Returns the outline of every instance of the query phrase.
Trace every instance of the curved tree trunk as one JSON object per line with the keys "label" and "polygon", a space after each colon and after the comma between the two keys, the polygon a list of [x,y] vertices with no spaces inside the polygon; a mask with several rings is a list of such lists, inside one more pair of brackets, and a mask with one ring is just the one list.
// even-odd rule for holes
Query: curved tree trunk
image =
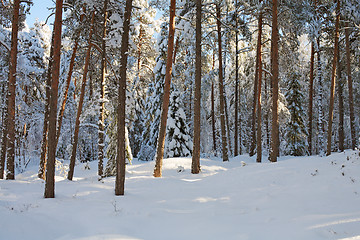
{"label": "curved tree trunk", "polygon": [[170,91],[171,77],[173,57],[174,44],[175,24],[175,20],[176,0],[171,0],[170,5],[170,12],[169,35],[168,44],[166,69],[165,80],[164,91],[161,118],[159,134],[157,146],[156,158],[156,162],[154,170],[154,177],[162,177],[162,164],[164,152],[165,141],[166,131],[167,119],[169,103]]}
{"label": "curved tree trunk", "polygon": [[86,82],[87,74],[88,72],[92,46],[91,41],[92,36],[93,32],[94,22],[95,17],[95,13],[93,10],[92,14],[90,32],[89,31],[88,47],[86,55],[83,76],[81,90],[78,107],[74,133],[73,144],[72,152],[71,156],[69,169],[68,176],[68,180],[72,180],[74,172],[75,163],[77,150],[78,140],[79,131],[80,125],[80,118],[82,110],[85,93]]}
{"label": "curved tree trunk", "polygon": [[225,100],[224,96],[223,77],[222,55],[222,47],[221,26],[221,20],[220,22],[221,17],[220,4],[216,4],[217,25],[218,38],[219,66],[219,86],[220,108],[220,118],[221,124],[222,146],[222,155],[223,161],[229,161],[228,156],[227,140],[226,133],[225,111]]}
{"label": "curved tree trunk", "polygon": [[[60,110],[57,123],[57,129],[56,146],[58,143],[61,131],[63,117],[67,100],[68,94],[69,89],[73,71],[75,60],[76,55],[78,47],[78,43],[80,35],[80,32],[79,32],[74,44],[72,55],[70,61],[68,74],[67,76],[65,89],[64,96],[62,104],[60,108]],[[80,17],[80,22],[82,22],[84,17],[84,15],[83,13]]]}
{"label": "curved tree trunk", "polygon": [[331,153],[332,139],[332,133],[333,113],[334,105],[335,87],[336,73],[336,69],[338,54],[339,37],[340,19],[340,2],[341,1],[337,0],[336,13],[335,34],[335,39],[334,54],[332,70],[331,83],[330,95],[329,116],[328,127],[327,146],[327,150],[326,155],[330,155]]}
{"label": "curved tree trunk", "polygon": [[63,0],[56,0],[56,9],[54,26],[53,53],[52,79],[51,88],[50,101],[49,122],[48,145],[48,156],[46,168],[46,177],[44,197],[47,198],[55,198],[55,167],[56,145],[56,135],[57,109],[58,91],[58,87],[60,71],[60,60],[61,42],[62,14],[62,10]]}

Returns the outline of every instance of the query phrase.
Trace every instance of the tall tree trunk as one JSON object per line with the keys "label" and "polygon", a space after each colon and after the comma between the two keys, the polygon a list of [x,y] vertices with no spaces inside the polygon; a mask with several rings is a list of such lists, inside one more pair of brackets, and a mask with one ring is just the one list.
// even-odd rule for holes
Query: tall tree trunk
{"label": "tall tree trunk", "polygon": [[351,72],[351,57],[350,50],[349,31],[349,27],[347,21],[345,24],[345,31],[346,51],[346,55],[347,63],[346,61],[347,69],[348,86],[349,98],[349,102],[350,118],[351,138],[351,145],[353,150],[355,150],[356,144],[355,122],[354,111],[353,89],[352,77]]}
{"label": "tall tree trunk", "polygon": [[53,52],[53,58],[52,77],[50,101],[49,123],[48,144],[48,157],[46,167],[46,177],[44,197],[47,198],[55,198],[55,167],[56,145],[56,136],[57,108],[58,92],[58,88],[60,69],[60,56],[61,46],[62,16],[62,12],[63,0],[56,0],[56,7],[54,27]]}
{"label": "tall tree trunk", "polygon": [[225,100],[224,96],[223,77],[222,55],[222,47],[221,26],[221,20],[220,3],[216,3],[217,28],[218,36],[219,68],[219,86],[220,108],[220,118],[221,124],[222,146],[222,155],[223,161],[229,161],[228,156],[227,140],[226,133],[225,112]]}
{"label": "tall tree trunk", "polygon": [[[69,89],[73,71],[75,60],[76,55],[78,47],[78,43],[80,35],[80,32],[79,32],[74,44],[72,55],[70,61],[68,74],[67,76],[65,89],[64,96],[60,110],[58,118],[57,127],[57,131],[56,144],[58,144],[59,139],[61,131],[63,117],[67,100],[68,94]],[[83,13],[80,17],[80,22],[82,22],[84,17],[84,15]]]}
{"label": "tall tree trunk", "polygon": [[125,179],[125,122],[126,95],[126,80],[128,51],[129,39],[130,23],[132,7],[132,0],[126,0],[126,4],[124,16],[123,30],[121,48],[121,58],[120,81],[118,89],[118,110],[117,133],[118,134],[117,141],[117,147],[116,170],[115,195],[124,195]]}
{"label": "tall tree trunk", "polygon": [[6,178],[11,180],[15,179],[15,107],[16,109],[15,100],[16,88],[17,62],[17,58],[18,34],[19,20],[20,0],[14,0],[13,7],[12,31],[11,36],[11,41],[10,60],[8,82],[8,93],[7,104],[8,102],[7,111],[7,145]]}
{"label": "tall tree trunk", "polygon": [[201,123],[201,74],[202,68],[201,63],[202,65],[201,56],[201,36],[202,32],[201,29],[202,7],[202,0],[196,0],[196,62],[195,69],[196,67],[195,78],[195,86],[194,109],[194,134],[193,141],[194,145],[193,146],[192,167],[191,172],[194,174],[198,174],[200,171],[200,145]]}
{"label": "tall tree trunk", "polygon": [[278,84],[279,70],[278,47],[279,36],[278,33],[278,0],[273,0],[272,15],[272,20],[271,53],[271,60],[272,68],[271,66],[272,80],[272,120],[271,139],[270,162],[277,162],[277,158],[279,153],[279,132],[278,109],[278,99],[279,91]]}
{"label": "tall tree trunk", "polygon": [[55,32],[53,30],[52,37],[50,55],[47,74],[46,83],[46,99],[44,113],[43,131],[41,147],[40,164],[39,163],[38,177],[45,180],[46,159],[47,159],[48,137],[49,112],[50,108],[50,97],[51,93],[52,75],[53,61],[54,55],[53,57],[54,49],[53,50],[54,42],[54,34]]}
{"label": "tall tree trunk", "polygon": [[108,3],[109,0],[104,0],[103,12],[104,16],[103,28],[102,37],[102,48],[101,71],[101,75],[100,98],[100,114],[99,118],[98,147],[98,174],[99,178],[102,178],[103,174],[103,169],[104,149],[104,133],[105,125],[104,127],[105,111],[105,102],[106,70],[106,42],[105,38],[106,38],[107,25],[108,13],[107,9]]}
{"label": "tall tree trunk", "polygon": [[[212,128],[213,145],[213,149],[215,153],[217,148],[216,145],[216,135],[215,118],[215,106],[214,85],[214,81],[212,81],[211,86],[211,110]],[[215,53],[213,53],[213,65],[212,69],[214,72],[215,64]]]}
{"label": "tall tree trunk", "polygon": [[162,164],[164,152],[165,141],[166,131],[167,119],[169,103],[170,92],[171,78],[172,66],[173,56],[174,44],[175,24],[175,20],[176,0],[171,0],[170,5],[170,12],[169,33],[168,44],[166,69],[163,100],[162,108],[160,125],[156,156],[156,162],[154,170],[154,177],[162,177]]}
{"label": "tall tree trunk", "polygon": [[336,13],[335,34],[335,39],[334,54],[332,70],[331,83],[330,95],[329,116],[328,126],[327,147],[327,151],[326,155],[330,155],[331,153],[332,139],[332,131],[333,115],[334,103],[335,89],[336,71],[336,67],[338,55],[339,36],[340,20],[340,1],[336,0],[337,4],[336,9]]}
{"label": "tall tree trunk", "polygon": [[260,163],[262,158],[262,137],[261,116],[261,98],[262,78],[262,27],[263,17],[262,10],[260,10],[259,18],[258,23],[258,30],[257,51],[257,55],[258,69],[256,69],[258,78],[256,82],[258,82],[257,93],[257,141],[256,139],[257,147],[257,159],[256,161]]}
{"label": "tall tree trunk", "polygon": [[238,119],[239,91],[239,83],[238,72],[239,68],[238,63],[239,59],[238,47],[239,49],[238,42],[238,33],[239,35],[238,28],[238,10],[237,12],[238,7],[237,0],[235,0],[235,43],[236,47],[235,66],[235,114],[234,122],[235,127],[234,138],[234,156],[238,156],[238,147],[239,149],[238,142]]}
{"label": "tall tree trunk", "polygon": [[75,125],[72,153],[71,155],[69,169],[68,176],[68,180],[72,180],[73,177],[77,151],[78,139],[80,124],[80,118],[82,110],[85,93],[86,81],[89,65],[91,55],[91,51],[92,45],[91,40],[93,32],[95,15],[95,13],[93,10],[91,20],[91,25],[89,33],[88,46],[85,61],[83,76],[81,90],[78,107]]}
{"label": "tall tree trunk", "polygon": [[314,79],[314,57],[315,51],[314,44],[312,41],[311,46],[311,50],[310,65],[310,69],[309,88],[309,97],[308,116],[308,152],[311,157],[312,153],[312,128],[313,110],[313,98],[314,92],[313,94],[314,83],[313,85]]}
{"label": "tall tree trunk", "polygon": [[338,49],[337,70],[338,85],[337,89],[338,97],[338,104],[339,124],[338,128],[339,142],[339,149],[342,153],[344,150],[344,104],[344,100],[343,93],[344,83],[342,77],[342,67],[340,57],[340,46]]}
{"label": "tall tree trunk", "polygon": [[228,148],[230,152],[230,155],[234,154],[232,152],[232,150],[231,136],[230,127],[229,116],[228,112],[229,110],[228,111],[227,100],[226,94],[224,91],[224,96],[225,112],[226,128],[228,143]]}

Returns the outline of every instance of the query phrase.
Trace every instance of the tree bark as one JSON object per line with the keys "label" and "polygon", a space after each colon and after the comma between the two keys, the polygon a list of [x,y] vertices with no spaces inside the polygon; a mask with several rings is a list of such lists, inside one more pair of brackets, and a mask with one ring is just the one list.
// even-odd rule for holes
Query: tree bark
{"label": "tree bark", "polygon": [[239,62],[238,43],[238,33],[239,35],[238,28],[238,23],[237,0],[235,0],[235,43],[236,47],[235,66],[235,114],[234,122],[235,127],[234,136],[234,157],[238,156],[238,150],[239,146],[238,145],[238,119],[239,91],[239,82],[238,73],[239,67],[238,60]]}
{"label": "tree bark", "polygon": [[124,195],[125,183],[125,153],[126,149],[125,142],[125,122],[126,94],[126,81],[128,50],[129,41],[130,23],[132,7],[132,0],[126,0],[126,4],[124,16],[123,30],[121,48],[121,58],[120,81],[118,89],[118,111],[117,132],[118,136],[117,141],[117,147],[116,170],[115,195]]}
{"label": "tree bark", "polygon": [[225,112],[225,100],[224,96],[223,77],[222,55],[222,46],[221,27],[221,23],[220,19],[221,19],[220,5],[218,2],[216,5],[217,27],[218,36],[219,68],[219,86],[220,108],[220,118],[221,124],[222,146],[222,155],[223,161],[229,161],[228,156],[227,140],[226,133]]}
{"label": "tree bark", "polygon": [[56,7],[54,27],[53,52],[52,82],[51,85],[50,106],[49,117],[48,147],[48,156],[46,168],[46,177],[44,197],[47,198],[55,198],[55,168],[56,146],[56,138],[57,108],[58,92],[58,88],[60,69],[61,40],[62,22],[62,12],[63,0],[56,0]]}
{"label": "tree bark", "polygon": [[[72,55],[70,61],[68,74],[67,76],[65,89],[64,96],[60,110],[57,123],[57,131],[56,144],[58,144],[59,139],[61,131],[63,116],[65,111],[66,101],[67,103],[68,92],[70,85],[71,80],[74,66],[76,54],[77,53],[79,37],[80,37],[80,32],[79,32],[74,44]],[[80,22],[82,22],[84,17],[84,15],[83,13],[80,17]]]}
{"label": "tree bark", "polygon": [[196,66],[195,77],[195,85],[194,108],[194,134],[193,141],[194,145],[193,146],[192,167],[191,172],[194,174],[198,174],[200,171],[200,145],[201,123],[201,74],[202,68],[201,63],[202,65],[201,56],[201,36],[202,32],[201,29],[202,7],[202,0],[196,0],[196,63],[195,68]]}
{"label": "tree bark", "polygon": [[69,169],[68,176],[68,180],[72,180],[73,177],[76,158],[78,139],[80,124],[80,118],[82,110],[85,93],[86,81],[89,65],[91,54],[91,50],[92,46],[91,41],[94,25],[95,13],[93,10],[91,20],[91,25],[89,33],[88,46],[85,61],[83,76],[81,90],[78,107],[74,133],[73,142],[72,154],[71,155]]}
{"label": "tree bark", "polygon": [[334,105],[335,87],[336,73],[336,69],[338,54],[339,37],[340,19],[340,1],[336,0],[337,4],[336,9],[336,13],[335,34],[335,39],[334,54],[332,70],[331,83],[330,95],[329,116],[328,126],[327,147],[327,151],[326,155],[330,155],[331,153],[332,139],[332,133],[333,113]]}
{"label": "tree bark", "polygon": [[347,21],[345,24],[345,33],[346,49],[347,69],[348,87],[349,97],[348,95],[349,102],[350,118],[351,138],[351,145],[353,150],[355,150],[356,144],[355,120],[354,113],[354,108],[353,91],[353,87],[351,69],[351,57],[350,50],[349,31],[349,27]]}
{"label": "tree bark", "polygon": [[272,120],[271,139],[270,162],[277,162],[277,158],[279,153],[279,132],[278,109],[278,100],[279,90],[278,86],[279,76],[279,71],[278,48],[278,43],[279,39],[278,30],[278,0],[273,0],[272,15],[272,20],[271,53],[271,60],[272,68],[271,66],[272,80]]}
{"label": "tree bark", "polygon": [[159,133],[158,141],[157,145],[156,162],[154,172],[154,177],[162,177],[162,163],[163,159],[166,131],[167,119],[169,103],[170,91],[171,77],[174,45],[175,23],[176,0],[171,0],[170,5],[170,12],[169,33],[166,70],[163,100],[161,118]]}
{"label": "tree bark", "polygon": [[257,74],[258,78],[256,81],[258,84],[257,91],[258,89],[257,96],[257,141],[256,139],[257,147],[257,162],[260,163],[262,158],[262,141],[261,112],[261,98],[262,78],[262,29],[263,17],[262,10],[260,10],[259,18],[258,23],[258,30],[257,51],[257,56],[258,68],[256,71],[259,73]]}
{"label": "tree bark", "polygon": [[15,110],[16,106],[15,103],[16,93],[17,57],[18,36],[19,20],[20,0],[14,0],[13,7],[12,31],[11,36],[11,41],[10,60],[8,82],[8,93],[7,104],[8,102],[7,111],[7,144],[6,167],[7,165],[6,174],[6,179],[12,180],[15,179]]}
{"label": "tree bark", "polygon": [[312,128],[313,110],[313,98],[314,92],[313,94],[314,83],[313,85],[314,79],[314,57],[315,51],[314,44],[312,41],[311,45],[311,49],[310,66],[309,88],[309,97],[308,116],[308,152],[311,157],[312,153]]}

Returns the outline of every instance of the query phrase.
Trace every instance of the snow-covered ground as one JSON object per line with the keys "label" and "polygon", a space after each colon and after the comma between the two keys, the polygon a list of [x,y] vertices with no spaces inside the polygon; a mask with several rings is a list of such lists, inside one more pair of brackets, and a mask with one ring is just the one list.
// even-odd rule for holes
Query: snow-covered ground
{"label": "snow-covered ground", "polygon": [[154,162],[135,162],[127,167],[126,190],[125,196],[115,197],[114,192],[114,178],[107,178],[100,182],[97,179],[97,162],[89,163],[90,170],[86,169],[84,164],[79,164],[75,170],[75,178],[73,182],[64,179],[59,169],[56,179],[56,199],[43,199],[44,182],[36,177],[36,166],[17,176],[15,181],[0,180],[0,239],[35,239],[79,240],[112,239],[143,239],[147,240],[202,239],[227,240],[232,239],[285,240],[295,240],[334,239],[349,240],[360,239],[360,159],[357,151],[348,151],[344,153],[336,153],[328,157],[284,157],[277,163],[266,163],[256,164],[254,158],[241,156],[224,163],[219,159],[201,159],[202,173],[198,175],[190,174],[191,158],[164,159],[163,178],[156,179],[152,177]]}

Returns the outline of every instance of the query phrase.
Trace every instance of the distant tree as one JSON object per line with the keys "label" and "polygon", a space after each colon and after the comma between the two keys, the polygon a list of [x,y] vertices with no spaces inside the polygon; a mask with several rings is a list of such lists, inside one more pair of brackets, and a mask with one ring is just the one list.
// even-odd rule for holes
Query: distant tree
{"label": "distant tree", "polygon": [[328,127],[327,146],[327,150],[326,155],[330,155],[331,154],[331,150],[332,144],[331,145],[332,139],[332,133],[333,113],[334,106],[335,90],[336,70],[337,61],[338,55],[339,40],[340,18],[340,0],[336,0],[336,11],[335,32],[335,37],[334,54],[332,66],[331,85],[330,94],[329,115]]}

